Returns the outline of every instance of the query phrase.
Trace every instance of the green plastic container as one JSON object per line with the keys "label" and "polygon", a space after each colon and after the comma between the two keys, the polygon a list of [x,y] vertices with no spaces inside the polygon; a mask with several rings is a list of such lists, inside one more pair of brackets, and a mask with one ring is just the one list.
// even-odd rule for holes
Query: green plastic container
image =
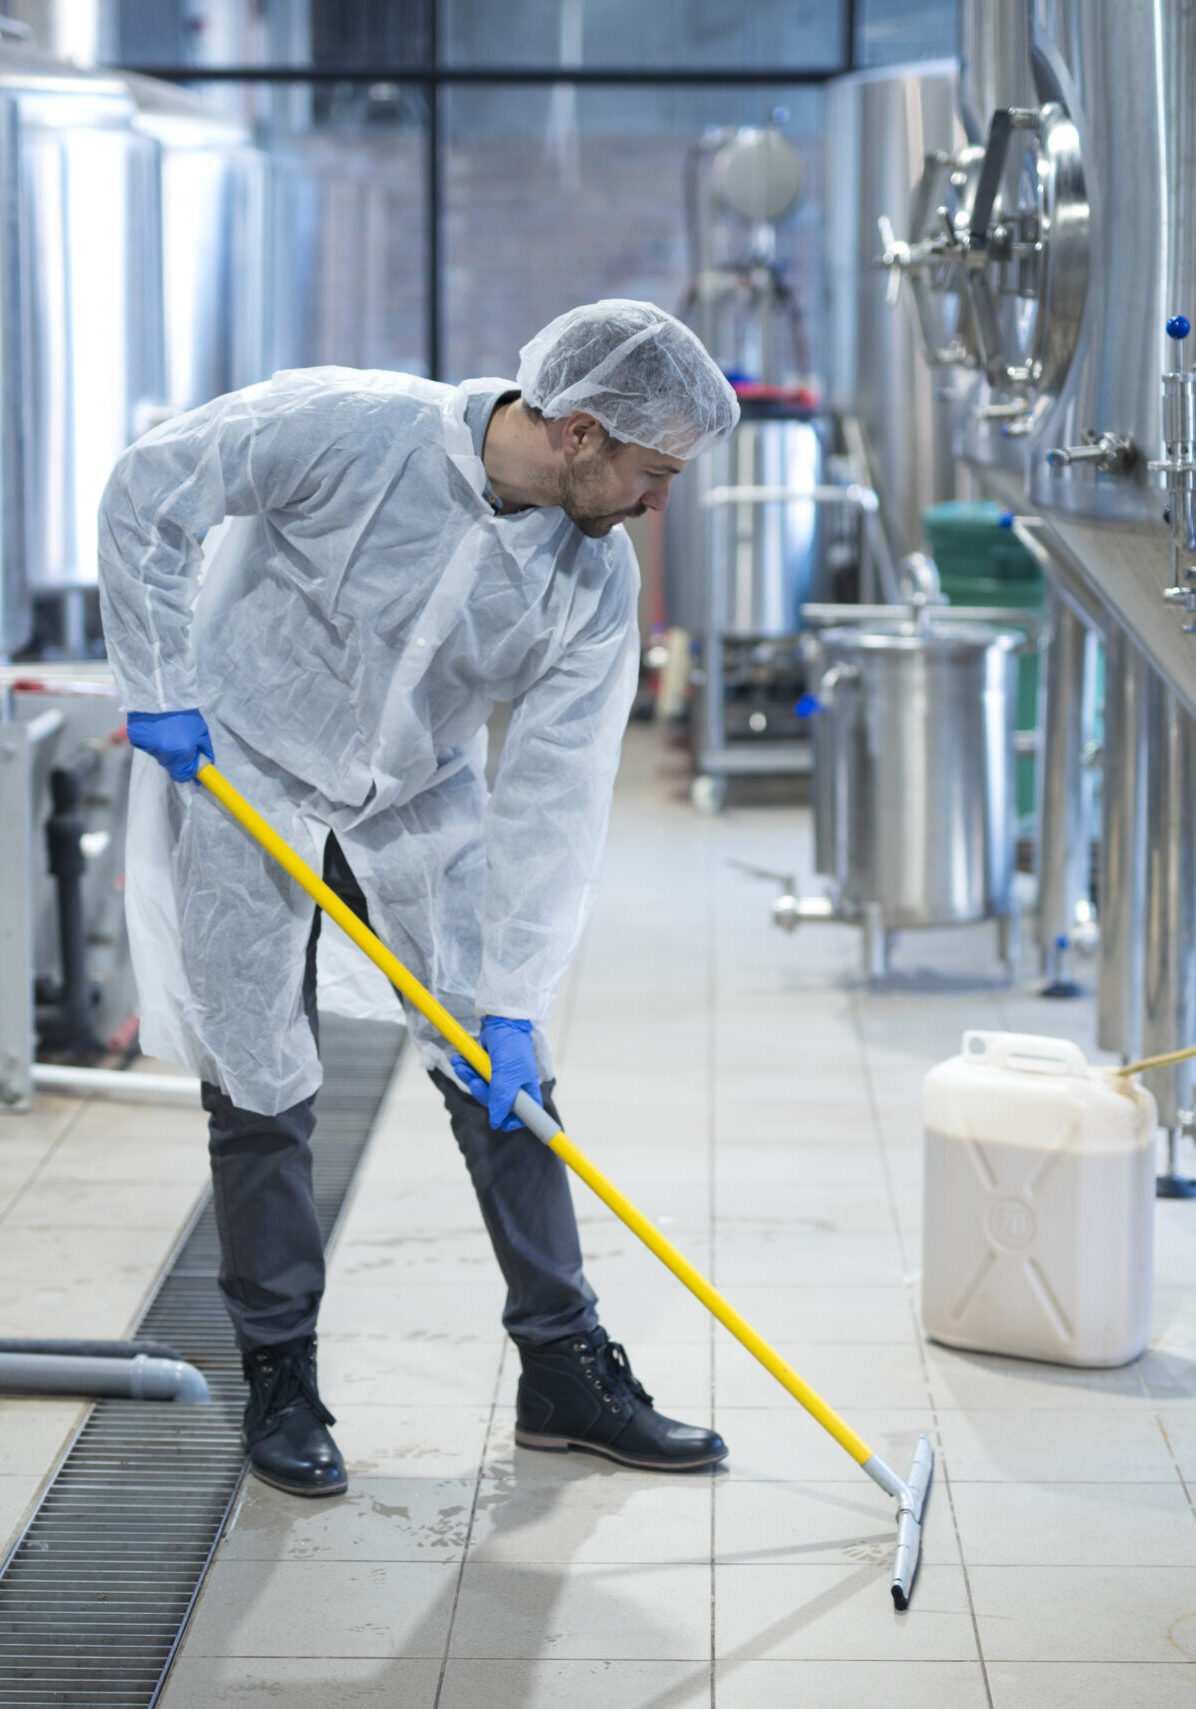
{"label": "green plastic container", "polygon": [[1001,582],[1032,582],[1041,585],[1041,572],[1035,559],[1010,528],[1001,527],[1002,508],[993,501],[949,502],[932,507],[923,513],[923,523],[932,554],[943,578],[987,578]]}

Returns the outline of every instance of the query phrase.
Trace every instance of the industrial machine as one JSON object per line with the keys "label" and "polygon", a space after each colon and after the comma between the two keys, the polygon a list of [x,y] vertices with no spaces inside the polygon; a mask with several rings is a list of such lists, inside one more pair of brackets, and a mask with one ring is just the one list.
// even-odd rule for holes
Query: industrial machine
{"label": "industrial machine", "polygon": [[128,952],[123,903],[125,817],[131,757],[115,683],[105,665],[39,666],[38,670],[0,666],[0,965],[0,1108],[27,1108],[41,1068],[34,1062],[39,1048],[68,1063],[136,1045],[136,998]]}
{"label": "industrial machine", "polygon": [[689,151],[686,190],[691,278],[680,309],[739,390],[743,419],[728,443],[704,455],[675,497],[666,522],[665,591],[668,622],[678,643],[693,642],[695,804],[717,811],[729,775],[808,771],[810,747],[792,710],[805,684],[798,640],[803,602],[843,596],[859,556],[860,520],[876,503],[862,483],[839,480],[843,463],[833,424],[818,412],[804,381],[808,360],[800,310],[777,259],[777,228],[797,207],[803,185],[800,159],[778,129],[773,126],[712,132]]}

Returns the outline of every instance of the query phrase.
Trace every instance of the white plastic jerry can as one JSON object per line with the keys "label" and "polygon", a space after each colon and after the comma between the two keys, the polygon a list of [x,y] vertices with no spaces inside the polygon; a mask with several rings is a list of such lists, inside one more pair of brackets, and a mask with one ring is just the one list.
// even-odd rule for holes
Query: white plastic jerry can
{"label": "white plastic jerry can", "polygon": [[963,1035],[962,1053],[928,1072],[923,1097],[925,1135],[923,1325],[930,1338],[951,1346],[1080,1366],[1117,1366],[1137,1357],[1148,1340],[1151,1312],[1157,1111],[1146,1089],[1090,1064],[1070,1040],[973,1030]]}

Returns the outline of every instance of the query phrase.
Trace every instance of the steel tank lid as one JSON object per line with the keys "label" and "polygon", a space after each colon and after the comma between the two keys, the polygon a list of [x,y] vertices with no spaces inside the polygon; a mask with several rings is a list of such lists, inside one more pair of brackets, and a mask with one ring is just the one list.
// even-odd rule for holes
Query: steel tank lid
{"label": "steel tank lid", "polygon": [[1024,638],[1020,632],[979,623],[935,620],[921,624],[911,618],[832,628],[821,631],[818,638],[821,645],[842,652],[897,652],[972,653],[1000,646],[1011,649],[1021,646]]}

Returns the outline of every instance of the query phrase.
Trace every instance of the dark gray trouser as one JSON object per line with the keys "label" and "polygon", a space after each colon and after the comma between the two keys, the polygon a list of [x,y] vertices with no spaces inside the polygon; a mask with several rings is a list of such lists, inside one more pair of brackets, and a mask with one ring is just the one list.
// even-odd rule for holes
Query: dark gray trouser
{"label": "dark gray trouser", "polygon": [[[315,1126],[314,1096],[272,1117],[238,1109],[217,1086],[204,1082],[201,1099],[208,1114],[215,1214],[223,1254],[219,1283],[240,1346],[246,1350],[313,1333],[324,1288],[323,1248],[313,1201],[310,1140]],[[565,1164],[524,1128],[508,1134],[490,1129],[486,1110],[445,1075],[432,1072],[475,1187],[483,1218],[508,1289],[503,1324],[518,1344],[533,1346],[597,1326],[596,1297],[583,1275],[579,1238]],[[367,920],[366,902],[334,837],[328,836],[324,866],[324,880],[361,919]],[[307,949],[304,984],[305,1009],[318,1041],[316,951],[322,915],[317,908]],[[556,1120],[549,1083],[541,1089]]]}

